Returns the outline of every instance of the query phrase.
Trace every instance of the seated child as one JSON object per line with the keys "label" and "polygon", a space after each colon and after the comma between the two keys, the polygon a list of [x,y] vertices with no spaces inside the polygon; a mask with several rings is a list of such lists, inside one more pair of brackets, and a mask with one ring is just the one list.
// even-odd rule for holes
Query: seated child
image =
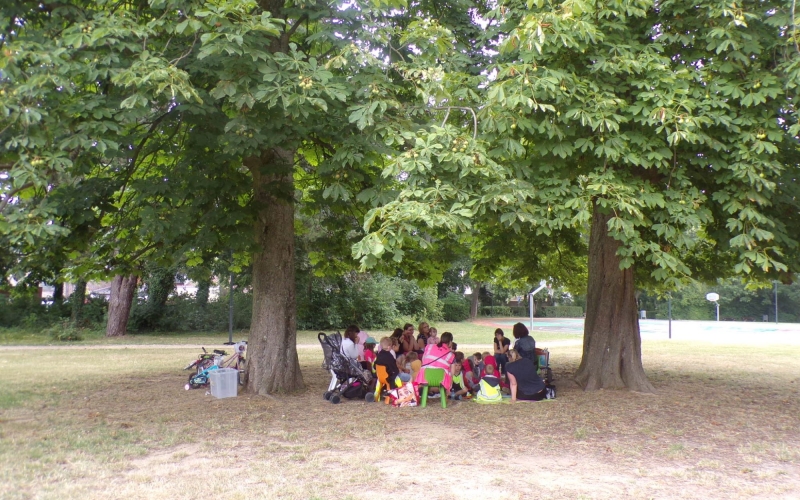
{"label": "seated child", "polygon": [[400,372],[395,358],[395,354],[392,348],[392,343],[390,337],[383,337],[380,342],[381,350],[377,353],[374,365],[375,367],[382,366],[384,367],[388,375],[387,379],[392,388],[399,387],[399,383],[398,376]]}
{"label": "seated child", "polygon": [[357,333],[356,340],[356,347],[358,355],[358,361],[365,361],[364,356],[363,358],[364,352],[364,348],[367,337],[368,339],[368,335],[365,331],[361,330]]}
{"label": "seated child", "polygon": [[474,394],[479,388],[479,384],[483,372],[484,366],[481,353],[476,352],[466,360],[465,367],[465,374],[469,388]]}
{"label": "seated child", "polygon": [[452,384],[450,394],[451,399],[459,400],[469,397],[469,392],[463,379],[462,365],[458,362],[454,362],[451,366],[452,380]]}
{"label": "seated child", "polygon": [[429,336],[427,340],[427,345],[436,344],[440,343],[439,342],[439,338],[437,329],[432,327],[429,331]]}
{"label": "seated child", "polygon": [[500,371],[496,361],[493,355],[487,351],[482,354],[482,358],[484,366],[484,370],[481,376],[482,378],[485,371],[488,366],[494,366],[494,371],[495,375],[499,375]]}
{"label": "seated child", "polygon": [[502,396],[499,378],[495,375],[494,366],[492,365],[487,365],[485,369],[485,376],[480,380],[479,389],[476,395],[476,401],[486,403],[502,402]]}
{"label": "seated child", "polygon": [[465,387],[468,391],[475,392],[477,389],[478,379],[474,377],[472,367],[469,358],[465,358],[464,352],[457,351],[455,354],[455,363],[462,364],[462,371]]}
{"label": "seated child", "polygon": [[412,378],[412,380],[416,380],[419,371],[420,371],[422,364],[417,353],[418,352],[410,352],[407,357],[407,363],[410,367]]}
{"label": "seated child", "polygon": [[483,355],[479,352],[475,352],[470,359],[472,367],[472,371],[477,378],[480,378],[484,368]]}
{"label": "seated child", "polygon": [[411,370],[410,363],[407,363],[405,353],[397,356],[396,362],[399,373],[399,377],[401,382],[405,383],[411,381]]}
{"label": "seated child", "polygon": [[366,340],[364,344],[363,361],[362,363],[366,363],[369,365],[369,369],[372,370],[373,364],[375,363],[376,357],[375,350],[376,342],[374,338],[370,336]]}

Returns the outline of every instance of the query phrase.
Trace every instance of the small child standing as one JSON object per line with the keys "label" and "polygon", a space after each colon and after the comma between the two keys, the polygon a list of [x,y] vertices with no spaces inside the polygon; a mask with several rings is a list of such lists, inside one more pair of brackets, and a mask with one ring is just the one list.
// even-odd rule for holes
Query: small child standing
{"label": "small child standing", "polygon": [[410,367],[412,378],[412,380],[416,380],[417,375],[421,368],[422,364],[417,353],[418,352],[410,352],[407,357],[407,363]]}

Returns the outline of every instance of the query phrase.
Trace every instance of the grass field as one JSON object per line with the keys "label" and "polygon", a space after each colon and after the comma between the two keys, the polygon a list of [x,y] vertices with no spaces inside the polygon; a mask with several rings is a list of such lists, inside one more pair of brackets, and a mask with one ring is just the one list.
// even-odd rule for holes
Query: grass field
{"label": "grass field", "polygon": [[[620,390],[585,393],[570,382],[580,360],[580,344],[554,341],[551,351],[559,397],[555,401],[487,406],[461,401],[442,407],[392,409],[382,404],[347,401],[335,406],[321,399],[329,378],[320,367],[321,349],[298,349],[307,389],[303,394],[271,398],[243,396],[217,401],[202,390],[185,391],[183,366],[197,354],[196,347],[178,348],[174,344],[213,345],[221,336],[131,336],[116,343],[94,338],[80,343],[92,348],[7,349],[0,362],[4,376],[0,391],[0,499],[55,498],[196,498],[200,497],[322,499],[431,498],[435,499],[610,498],[800,498],[800,346],[749,347],[683,342],[644,342],[644,366],[658,392],[649,396]],[[489,344],[485,327],[462,324],[448,326],[461,344]],[[317,343],[313,332],[301,333],[300,344]],[[544,336],[536,334],[540,344],[565,336]]]}
{"label": "grass field", "polygon": [[[167,344],[196,345],[221,345],[228,340],[228,332],[210,333],[134,333],[121,338],[107,338],[102,330],[88,330],[80,331],[84,340],[76,342],[66,342],[53,340],[52,335],[17,329],[0,329],[0,345],[71,346],[91,345],[96,346],[143,345],[163,345]],[[484,344],[488,347],[492,341],[494,328],[468,322],[456,323],[441,322],[435,325],[440,334],[446,331],[453,333],[456,342],[469,345]],[[318,331],[297,331],[297,344],[306,344],[319,345],[317,337]],[[537,341],[576,339],[576,335],[542,332],[536,332]],[[233,331],[233,341],[247,340],[248,331]],[[368,332],[377,339],[391,334],[391,330],[379,331]],[[512,338],[510,327],[506,333],[507,338]]]}

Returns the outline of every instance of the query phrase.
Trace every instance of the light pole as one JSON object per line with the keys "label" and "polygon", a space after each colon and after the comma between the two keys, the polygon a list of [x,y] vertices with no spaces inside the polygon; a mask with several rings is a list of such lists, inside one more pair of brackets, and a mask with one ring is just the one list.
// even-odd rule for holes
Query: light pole
{"label": "light pole", "polygon": [[719,297],[720,299],[719,294],[712,292],[713,293],[708,293],[706,296],[707,300],[715,303],[716,307],[716,320],[718,323],[719,319],[719,301],[718,303]]}
{"label": "light pole", "polygon": [[232,337],[233,327],[234,305],[233,287],[234,285],[234,276],[233,272],[230,273],[229,294],[229,326],[228,330],[229,336],[228,342],[224,345],[233,345],[234,343]]}
{"label": "light pole", "polygon": [[775,317],[775,322],[777,325],[778,321],[778,282],[774,280],[774,295]]}
{"label": "light pole", "polygon": [[533,331],[534,317],[534,295],[543,289],[547,287],[545,280],[542,280],[539,287],[531,291],[529,295],[529,301],[530,323],[530,330]]}
{"label": "light pole", "polygon": [[672,321],[671,300],[671,295],[672,294],[668,295],[668,325],[669,339],[671,339],[672,325],[671,326]]}

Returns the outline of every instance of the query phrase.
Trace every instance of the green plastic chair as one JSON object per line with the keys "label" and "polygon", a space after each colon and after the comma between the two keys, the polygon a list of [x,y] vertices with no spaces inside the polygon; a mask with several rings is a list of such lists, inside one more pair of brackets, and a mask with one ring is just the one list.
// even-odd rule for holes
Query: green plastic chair
{"label": "green plastic chair", "polygon": [[424,383],[420,385],[422,386],[421,403],[421,407],[424,408],[427,406],[428,390],[432,387],[438,387],[440,390],[440,396],[442,408],[446,408],[447,401],[447,396],[442,385],[445,375],[445,370],[441,368],[425,368],[423,371],[423,375]]}

